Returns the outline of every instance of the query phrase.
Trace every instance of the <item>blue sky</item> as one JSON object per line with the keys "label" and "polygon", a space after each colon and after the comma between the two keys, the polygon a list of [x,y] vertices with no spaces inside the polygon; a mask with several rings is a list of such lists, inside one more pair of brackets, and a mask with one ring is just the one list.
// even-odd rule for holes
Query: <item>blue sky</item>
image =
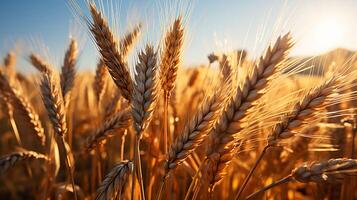
{"label": "blue sky", "polygon": [[[157,43],[148,38],[160,37],[162,32],[163,24],[167,23],[172,16],[173,10],[168,5],[178,5],[185,14],[189,14],[186,25],[187,29],[187,40],[185,45],[184,60],[185,65],[197,64],[207,62],[206,55],[214,50],[222,52],[246,47],[251,57],[255,57],[267,46],[268,42],[280,34],[290,30],[297,43],[292,53],[294,55],[311,55],[321,53],[336,47],[343,47],[351,49],[357,49],[356,24],[357,14],[357,1],[351,0],[251,0],[196,0],[192,1],[182,0],[177,4],[170,0],[151,1],[147,0],[102,0],[105,5],[114,4],[117,15],[113,17],[119,21],[117,26],[120,34],[124,32],[135,22],[142,21],[145,25],[145,30],[142,39],[143,43],[147,41]],[[11,0],[1,2],[0,11],[0,55],[3,56],[10,49],[14,49],[20,53],[22,61],[18,64],[21,71],[27,71],[31,69],[25,57],[31,50],[44,54],[43,44],[48,48],[47,53],[51,63],[59,66],[69,39],[69,34],[79,38],[81,53],[79,66],[83,70],[93,70],[98,56],[92,41],[87,35],[87,29],[75,23],[77,19],[72,12],[67,0]],[[84,0],[77,0],[83,11],[87,13]],[[139,44],[135,52],[143,45]]]}

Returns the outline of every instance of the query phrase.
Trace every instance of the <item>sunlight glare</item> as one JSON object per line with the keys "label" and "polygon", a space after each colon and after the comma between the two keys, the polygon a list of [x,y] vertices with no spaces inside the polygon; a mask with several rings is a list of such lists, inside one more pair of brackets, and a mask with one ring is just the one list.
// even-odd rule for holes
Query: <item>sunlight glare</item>
{"label": "sunlight glare", "polygon": [[315,44],[316,51],[321,52],[325,51],[338,47],[339,43],[343,40],[343,27],[340,21],[339,21],[335,18],[329,18],[327,19],[323,19],[325,20],[319,22],[314,26],[312,30],[312,34],[313,40]]}

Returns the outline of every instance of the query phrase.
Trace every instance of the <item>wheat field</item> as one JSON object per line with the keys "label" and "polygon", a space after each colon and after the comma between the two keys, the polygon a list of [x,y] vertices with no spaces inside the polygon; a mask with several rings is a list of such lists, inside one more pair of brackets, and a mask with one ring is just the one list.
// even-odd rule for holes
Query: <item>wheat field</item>
{"label": "wheat field", "polygon": [[[265,51],[256,59],[249,59],[245,50],[222,53],[214,52],[207,56],[207,63],[200,66],[189,67],[182,64],[183,50],[188,33],[185,24],[185,16],[177,15],[164,30],[159,44],[146,38],[144,47],[136,52],[135,47],[142,38],[143,24],[139,23],[127,30],[127,34],[118,36],[108,21],[108,16],[93,1],[87,1],[88,16],[79,14],[97,49],[98,55],[95,72],[78,71],[79,47],[77,38],[71,38],[60,67],[54,66],[39,52],[32,52],[25,57],[37,71],[32,76],[17,71],[17,54],[12,51],[5,54],[0,69],[0,199],[155,199],[336,199],[357,200],[357,164],[355,138],[357,130],[357,64],[355,54],[339,48],[331,53],[309,58],[290,57],[290,53],[295,47],[295,37],[289,32],[284,33],[265,44]],[[127,61],[132,54],[135,59],[134,65]],[[75,2],[72,6],[76,12]]]}

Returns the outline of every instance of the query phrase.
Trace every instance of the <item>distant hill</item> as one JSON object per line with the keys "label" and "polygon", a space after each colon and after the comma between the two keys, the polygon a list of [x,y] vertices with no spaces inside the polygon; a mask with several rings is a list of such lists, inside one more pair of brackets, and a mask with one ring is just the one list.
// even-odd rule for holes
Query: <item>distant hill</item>
{"label": "distant hill", "polygon": [[[297,68],[295,67],[301,66],[304,68],[312,68],[308,69],[304,70],[301,74],[305,74],[322,75],[331,67],[344,65],[347,66],[352,66],[356,67],[356,58],[352,56],[357,54],[357,52],[346,49],[340,48],[338,48],[323,54],[317,56],[297,57],[293,57],[289,58],[290,63],[291,62],[295,62],[290,69],[293,68]],[[310,66],[315,66],[313,68]]]}

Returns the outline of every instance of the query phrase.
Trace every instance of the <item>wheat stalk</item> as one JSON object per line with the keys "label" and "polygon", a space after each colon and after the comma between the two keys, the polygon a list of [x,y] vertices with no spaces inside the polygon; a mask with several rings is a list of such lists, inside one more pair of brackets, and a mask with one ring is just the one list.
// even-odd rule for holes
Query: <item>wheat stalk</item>
{"label": "wheat stalk", "polygon": [[105,91],[106,84],[106,80],[107,74],[106,67],[103,60],[101,59],[97,65],[94,81],[93,86],[95,92],[96,98],[98,103],[100,103]]}
{"label": "wheat stalk", "polygon": [[22,152],[17,152],[4,156],[0,158],[0,174],[1,174],[5,173],[8,169],[12,167],[16,164],[24,161],[31,160],[35,159],[38,160],[42,159],[47,161],[49,160],[48,157],[42,154],[32,151],[20,151]]}
{"label": "wheat stalk", "polygon": [[[71,183],[73,188],[75,188],[74,177],[73,173],[75,168],[68,155],[71,154],[71,151],[66,149],[65,135],[67,134],[67,127],[66,118],[65,107],[61,92],[59,83],[55,79],[53,72],[49,72],[47,73],[43,73],[42,81],[40,86],[41,88],[42,98],[50,120],[52,123],[54,130],[56,134],[60,139],[61,145],[65,153],[65,159],[67,170],[70,176]],[[77,199],[77,194],[75,189],[74,192],[74,198]]]}
{"label": "wheat stalk", "polygon": [[[143,133],[148,126],[151,120],[155,106],[156,106],[157,96],[158,91],[157,88],[156,72],[157,66],[157,55],[152,46],[147,45],[144,51],[140,52],[138,56],[138,62],[136,66],[135,86],[133,91],[132,104],[132,109],[133,125],[136,132],[136,141],[134,149],[135,153],[135,159],[134,170],[138,169],[139,180],[141,185],[141,195],[144,200],[145,198],[144,186],[142,182],[141,162],[140,153],[140,141]],[[133,179],[134,181],[134,174]]]}
{"label": "wheat stalk", "polygon": [[279,37],[273,46],[268,48],[264,56],[260,58],[258,65],[255,66],[250,76],[247,76],[242,86],[237,88],[236,95],[231,99],[217,124],[214,128],[211,135],[206,153],[207,158],[207,167],[206,178],[211,189],[223,178],[225,169],[232,159],[234,149],[235,135],[243,128],[240,123],[246,116],[249,108],[253,107],[255,102],[263,95],[270,80],[273,76],[280,72],[282,62],[286,57],[288,52],[292,45],[290,34],[290,32],[282,37]]}
{"label": "wheat stalk", "polygon": [[68,105],[70,98],[70,92],[74,86],[74,82],[76,74],[76,70],[75,70],[77,59],[77,42],[73,39],[71,39],[69,47],[65,54],[64,61],[63,65],[61,69],[62,71],[60,77],[61,89],[64,102],[65,105]]}
{"label": "wheat stalk", "polygon": [[94,37],[99,50],[102,56],[104,62],[107,67],[109,72],[113,79],[115,83],[121,92],[124,98],[125,98],[129,101],[131,100],[133,85],[128,69],[127,64],[124,60],[124,56],[118,51],[118,47],[117,42],[114,37],[109,27],[107,22],[102,15],[100,11],[98,11],[96,7],[93,3],[89,3],[90,10],[93,22],[89,22],[89,27]]}
{"label": "wheat stalk", "polygon": [[100,142],[106,139],[115,135],[114,129],[123,129],[127,128],[130,124],[131,118],[131,113],[130,109],[127,109],[115,114],[105,121],[102,125],[102,126],[97,129],[94,133],[90,135],[87,139],[86,149],[89,150],[93,149]]}
{"label": "wheat stalk", "polygon": [[113,200],[119,198],[120,200],[121,193],[123,193],[125,187],[128,181],[129,175],[129,174],[133,172],[133,165],[131,161],[125,160],[115,165],[112,169],[106,176],[102,183],[97,190],[96,200]]}

